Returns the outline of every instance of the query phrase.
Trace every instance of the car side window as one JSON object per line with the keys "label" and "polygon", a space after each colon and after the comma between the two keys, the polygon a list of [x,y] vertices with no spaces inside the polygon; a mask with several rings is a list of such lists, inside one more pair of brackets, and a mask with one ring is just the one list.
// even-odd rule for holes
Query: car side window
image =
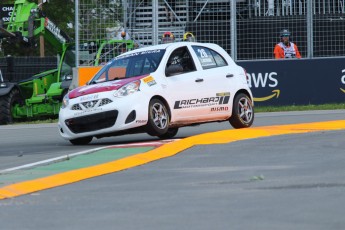
{"label": "car side window", "polygon": [[226,61],[220,54],[213,50],[210,50],[216,62],[218,68],[219,67],[220,67],[228,65]]}
{"label": "car side window", "polygon": [[202,65],[203,69],[207,69],[225,66],[227,65],[227,62],[226,61],[220,54],[213,50],[205,47],[199,46],[192,46],[196,54],[197,55],[201,65]]}
{"label": "car side window", "polygon": [[195,63],[194,62],[187,47],[181,47],[173,51],[168,60],[166,67],[166,73],[168,68],[175,67],[174,69],[177,71],[176,74],[173,74],[173,75],[185,73],[196,71]]}

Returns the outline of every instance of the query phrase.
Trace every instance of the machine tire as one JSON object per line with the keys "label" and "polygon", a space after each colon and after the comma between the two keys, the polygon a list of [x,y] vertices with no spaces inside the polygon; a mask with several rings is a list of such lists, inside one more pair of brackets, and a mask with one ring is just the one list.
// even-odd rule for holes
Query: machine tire
{"label": "machine tire", "polygon": [[1,113],[0,120],[0,125],[9,124],[13,123],[15,120],[12,116],[12,108],[17,104],[23,104],[24,102],[24,100],[21,95],[18,89],[14,88],[10,91],[10,93],[6,95],[0,97],[0,115]]}
{"label": "machine tire", "polygon": [[178,132],[179,128],[169,128],[165,134],[161,135],[159,135],[159,138],[162,139],[169,139],[175,137]]}
{"label": "machine tire", "polygon": [[241,93],[237,95],[236,95],[234,100],[232,112],[232,115],[229,119],[230,124],[236,129],[241,128],[246,128],[251,126],[254,120],[254,111],[253,104],[251,100],[246,94],[242,93]]}
{"label": "machine tire", "polygon": [[71,144],[72,143],[74,145],[86,145],[90,143],[92,141],[93,137],[91,136],[89,137],[85,137],[69,140]]}
{"label": "machine tire", "polygon": [[157,99],[152,99],[149,104],[148,117],[148,122],[146,126],[146,130],[149,135],[154,136],[160,136],[166,134],[168,130],[170,120],[170,116],[168,110],[166,106],[161,100]]}

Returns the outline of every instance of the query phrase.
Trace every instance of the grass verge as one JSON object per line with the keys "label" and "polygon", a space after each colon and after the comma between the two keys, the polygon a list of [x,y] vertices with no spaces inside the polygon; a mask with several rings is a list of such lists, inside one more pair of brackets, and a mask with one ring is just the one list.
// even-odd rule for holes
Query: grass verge
{"label": "grass verge", "polygon": [[256,105],[255,107],[255,111],[256,113],[265,112],[278,112],[295,111],[299,111],[318,110],[330,110],[345,109],[345,103],[340,103],[342,104],[331,104],[315,105],[309,104],[311,105],[299,105],[279,106],[264,106]]}

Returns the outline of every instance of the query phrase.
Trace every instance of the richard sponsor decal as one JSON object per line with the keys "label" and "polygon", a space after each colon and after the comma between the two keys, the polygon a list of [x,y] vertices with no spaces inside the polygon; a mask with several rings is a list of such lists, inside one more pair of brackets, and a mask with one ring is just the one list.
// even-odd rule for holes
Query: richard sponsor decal
{"label": "richard sponsor decal", "polygon": [[174,109],[184,109],[201,107],[210,106],[215,106],[224,104],[228,104],[230,97],[230,93],[228,92],[224,92],[226,93],[217,93],[215,97],[197,98],[188,99],[184,100],[176,101],[175,100]]}

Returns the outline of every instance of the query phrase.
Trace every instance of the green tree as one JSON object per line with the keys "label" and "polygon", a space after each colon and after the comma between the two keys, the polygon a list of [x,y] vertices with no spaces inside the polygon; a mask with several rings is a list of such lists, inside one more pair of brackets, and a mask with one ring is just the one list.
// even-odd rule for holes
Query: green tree
{"label": "green tree", "polygon": [[[70,25],[74,25],[74,3],[70,0],[50,0],[49,2],[42,5],[43,16],[48,18],[52,21],[65,33],[73,40],[74,36],[74,26],[67,26]],[[18,43],[15,43],[4,40],[2,44],[3,55],[22,56],[39,56],[39,37],[36,37],[33,45],[31,46],[22,42]],[[54,48],[47,42],[45,42],[45,52],[46,56],[56,55]],[[4,4],[13,4],[16,2],[13,0],[5,0]],[[38,1],[33,1],[38,4]]]}
{"label": "green tree", "polygon": [[82,37],[81,39],[91,40],[100,39],[106,39],[106,35],[107,33],[106,29],[120,26],[123,21],[123,9],[121,0],[79,0],[79,16],[80,14],[79,23],[79,32]]}

